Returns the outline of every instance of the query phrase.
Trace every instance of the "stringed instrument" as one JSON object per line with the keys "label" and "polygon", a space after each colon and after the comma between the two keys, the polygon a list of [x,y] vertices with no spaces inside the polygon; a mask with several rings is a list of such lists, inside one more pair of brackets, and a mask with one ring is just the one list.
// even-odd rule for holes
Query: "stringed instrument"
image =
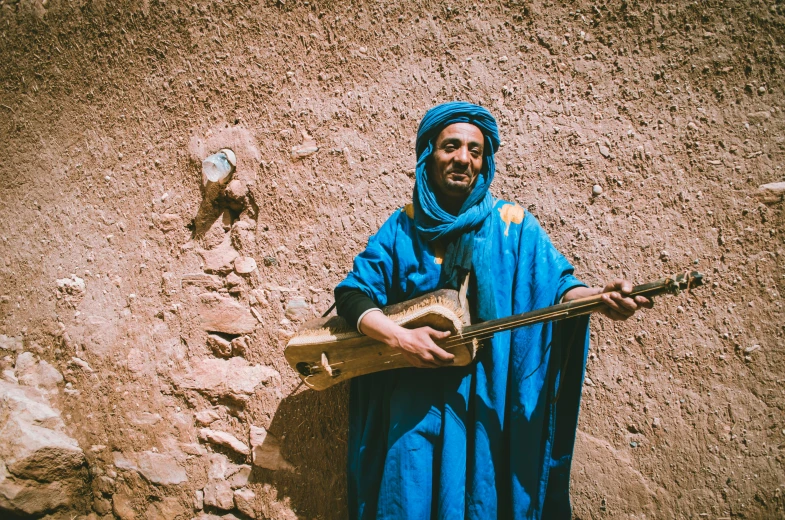
{"label": "stringed instrument", "polygon": [[[409,328],[427,326],[452,333],[448,338],[435,341],[437,345],[456,356],[452,366],[465,366],[472,362],[482,341],[491,338],[495,333],[537,323],[567,319],[592,313],[604,306],[600,295],[579,299],[516,315],[472,324],[465,301],[465,294],[454,290],[442,289],[408,301],[384,307],[382,311],[397,324]],[[307,321],[286,345],[285,354],[287,361],[298,373],[306,385],[315,390],[322,390],[351,378],[380,371],[411,366],[401,354],[401,352],[358,332],[339,316]],[[675,294],[703,284],[703,274],[692,272],[646,284],[635,286],[629,296],[644,296],[648,298],[664,294]]]}

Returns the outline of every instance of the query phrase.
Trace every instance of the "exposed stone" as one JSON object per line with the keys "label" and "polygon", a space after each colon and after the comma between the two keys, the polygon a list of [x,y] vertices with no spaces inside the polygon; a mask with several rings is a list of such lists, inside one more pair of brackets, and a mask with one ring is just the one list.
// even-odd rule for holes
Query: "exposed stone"
{"label": "exposed stone", "polygon": [[304,321],[313,318],[313,312],[303,297],[294,297],[287,302],[285,312],[286,318],[293,321]]}
{"label": "exposed stone", "polygon": [[130,453],[126,454],[118,452],[113,452],[113,458],[115,467],[122,470],[135,471],[141,474],[149,481],[155,484],[170,485],[179,484],[188,480],[184,469],[180,466],[172,455],[147,451],[139,453]]}
{"label": "exposed stone", "polygon": [[15,375],[14,371],[11,369],[7,369],[2,371],[2,379],[9,382],[14,384],[18,384],[18,380]]}
{"label": "exposed stone", "polygon": [[113,454],[113,458],[114,466],[118,469],[132,471],[138,471],[138,466],[135,459],[135,455],[131,454],[127,455],[120,452],[115,451]]}
{"label": "exposed stone", "polygon": [[22,337],[17,337],[4,335],[0,335],[0,349],[7,350],[15,352],[19,352],[25,349],[24,348]]}
{"label": "exposed stone", "polygon": [[233,271],[227,275],[225,280],[227,287],[231,288],[243,284],[243,278]]}
{"label": "exposed stone", "polygon": [[232,345],[230,341],[223,337],[217,334],[208,334],[207,343],[213,353],[218,357],[229,358],[232,354]]}
{"label": "exposed stone", "polygon": [[214,479],[221,480],[225,479],[228,470],[232,465],[227,456],[220,453],[211,453],[208,457],[210,465],[208,469],[208,479]]}
{"label": "exposed stone", "polygon": [[113,493],[115,483],[114,479],[104,475],[102,475],[92,480],[96,490],[106,495],[109,495]]}
{"label": "exposed stone", "polygon": [[292,158],[296,159],[300,159],[316,153],[319,149],[314,139],[306,139],[302,144],[294,146],[291,150]]}
{"label": "exposed stone", "polygon": [[256,518],[256,513],[254,507],[255,494],[252,490],[245,488],[234,490],[234,502],[237,510],[251,518]]}
{"label": "exposed stone", "polygon": [[231,342],[231,347],[232,355],[237,356],[244,356],[248,349],[248,336],[240,336],[235,338]]}
{"label": "exposed stone", "polygon": [[204,262],[204,270],[208,273],[227,273],[233,270],[233,261],[240,255],[232,246],[230,236],[227,234],[221,243],[212,249],[198,251]]}
{"label": "exposed stone", "polygon": [[183,517],[186,512],[185,509],[178,499],[174,497],[163,497],[162,499],[154,501],[148,506],[145,515],[146,520],[170,520]]}
{"label": "exposed stone", "polygon": [[195,414],[195,418],[198,423],[204,425],[208,425],[217,420],[220,419],[220,413],[215,409],[209,409],[207,410],[203,410]]}
{"label": "exposed stone", "polygon": [[279,470],[294,471],[294,467],[287,461],[284,458],[280,452],[281,446],[277,438],[267,432],[265,428],[251,425],[250,430],[250,441],[252,449],[252,460],[254,465],[263,468],[273,470]]}
{"label": "exposed stone", "polygon": [[79,367],[87,372],[93,372],[93,370],[87,362],[83,360],[78,357],[72,357],[71,360],[71,364],[75,365]]}
{"label": "exposed stone", "polygon": [[109,514],[112,510],[112,503],[108,500],[102,497],[95,497],[93,504],[93,508],[96,513],[102,516]]}
{"label": "exposed stone", "polygon": [[230,202],[233,209],[240,210],[245,207],[245,200],[248,193],[248,187],[246,183],[238,179],[231,180],[223,191]]}
{"label": "exposed stone", "polygon": [[64,294],[81,298],[84,294],[86,287],[84,280],[72,273],[69,278],[65,278],[56,280],[57,288]]}
{"label": "exposed stone", "polygon": [[204,505],[210,507],[215,507],[224,510],[231,510],[234,506],[234,496],[233,491],[228,482],[222,480],[210,479],[204,489]]}
{"label": "exposed stone", "polygon": [[180,443],[179,447],[182,452],[189,455],[202,456],[207,454],[207,450],[198,443]]}
{"label": "exposed stone", "polygon": [[35,355],[31,352],[22,352],[17,356],[15,364],[15,369],[17,377],[21,374],[33,368],[35,364]]}
{"label": "exposed stone", "polygon": [[113,496],[112,501],[113,510],[114,514],[122,520],[136,520],[136,514],[132,506],[131,498],[124,494],[117,494]]}
{"label": "exposed stone", "polygon": [[241,454],[246,455],[250,454],[250,451],[247,445],[229,433],[206,428],[202,428],[198,434],[200,440],[223,446]]}
{"label": "exposed stone", "polygon": [[592,189],[592,195],[594,196],[598,196],[602,194],[603,192],[603,188],[599,184],[595,184]]}
{"label": "exposed stone", "polygon": [[253,332],[257,322],[249,310],[230,297],[226,297],[211,292],[199,295],[197,312],[200,316],[204,330],[215,332],[222,332],[228,334],[247,334]]}
{"label": "exposed stone", "polygon": [[776,183],[772,183],[759,186],[757,196],[760,201],[766,204],[775,204],[781,202],[785,193],[785,182],[780,182]]}
{"label": "exposed stone", "polygon": [[227,398],[236,402],[245,403],[260,385],[269,386],[280,382],[280,375],[273,369],[260,365],[250,365],[243,357],[234,357],[228,360],[212,358],[197,359],[189,371],[183,376],[173,375],[175,382],[180,388],[196,390],[205,395],[212,398]]}
{"label": "exposed stone", "polygon": [[63,382],[63,376],[56,368],[44,360],[41,360],[21,372],[17,369],[15,374],[21,384],[35,387],[49,391],[55,391],[59,383]]}
{"label": "exposed stone", "polygon": [[138,454],[138,470],[146,479],[155,484],[170,485],[176,485],[187,481],[187,476],[185,471],[176,461],[174,457],[168,454],[163,454],[147,451]]}
{"label": "exposed stone", "polygon": [[254,258],[242,256],[238,257],[234,260],[234,267],[235,271],[239,274],[248,274],[252,272],[257,269],[257,264]]}
{"label": "exposed stone", "polygon": [[203,490],[196,490],[194,493],[194,499],[193,506],[195,511],[201,511],[204,507],[204,494]]}
{"label": "exposed stone", "polygon": [[140,412],[138,413],[133,413],[128,415],[128,418],[132,424],[139,426],[148,426],[156,424],[163,418],[158,414],[147,412]]}
{"label": "exposed stone", "polygon": [[599,144],[598,146],[600,154],[604,157],[609,158],[610,156],[610,151],[609,147],[603,144]]}
{"label": "exposed stone", "polygon": [[[233,489],[244,487],[247,485],[252,470],[252,466],[243,464],[245,465],[236,465],[227,472],[227,480]],[[228,472],[233,470],[233,473]]]}
{"label": "exposed stone", "polygon": [[50,407],[46,397],[35,388],[19,386],[0,380],[0,432],[0,457],[5,463],[9,472],[19,478],[48,482],[76,476],[77,472],[84,462],[84,455],[76,441],[64,433],[65,427],[58,413]]}
{"label": "exposed stone", "polygon": [[204,273],[195,273],[182,276],[180,283],[181,287],[194,287],[201,288],[205,290],[211,290],[216,291],[221,288],[222,284],[218,276]]}
{"label": "exposed stone", "polygon": [[43,483],[27,480],[13,483],[11,479],[5,479],[0,484],[0,512],[5,512],[17,515],[27,515],[37,517],[56,509],[72,506],[74,493],[83,493],[83,490],[79,490],[69,487],[67,483],[59,482]]}

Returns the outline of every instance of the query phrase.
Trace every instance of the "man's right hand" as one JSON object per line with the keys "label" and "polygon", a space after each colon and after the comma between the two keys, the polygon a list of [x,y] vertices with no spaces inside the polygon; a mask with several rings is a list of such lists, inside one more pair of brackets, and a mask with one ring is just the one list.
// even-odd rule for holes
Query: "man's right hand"
{"label": "man's right hand", "polygon": [[412,366],[420,368],[436,368],[453,365],[454,355],[446,351],[437,345],[434,340],[440,340],[449,337],[450,332],[436,330],[430,327],[422,327],[414,329],[407,329],[396,324],[380,311],[367,312],[360,322],[360,331],[370,337],[382,342],[395,349],[400,349],[403,356]]}
{"label": "man's right hand", "polygon": [[448,338],[450,331],[439,331],[429,327],[424,327],[413,329],[402,328],[397,337],[397,348],[401,349],[404,357],[409,363],[418,368],[437,368],[451,365],[454,361],[454,355],[439,347],[433,340]]}

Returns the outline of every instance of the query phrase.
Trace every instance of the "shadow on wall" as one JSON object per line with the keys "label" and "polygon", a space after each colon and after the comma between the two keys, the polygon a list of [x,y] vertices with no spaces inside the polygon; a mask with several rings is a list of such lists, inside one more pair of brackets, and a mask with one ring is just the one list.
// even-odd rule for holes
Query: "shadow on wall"
{"label": "shadow on wall", "polygon": [[279,500],[288,497],[292,509],[301,518],[342,519],[348,517],[347,502],[346,469],[349,387],[347,382],[319,392],[308,389],[302,385],[280,403],[268,431],[275,438],[265,442],[280,442],[283,458],[293,466],[292,470],[272,470],[255,466],[250,478],[251,482],[270,484],[277,489]]}

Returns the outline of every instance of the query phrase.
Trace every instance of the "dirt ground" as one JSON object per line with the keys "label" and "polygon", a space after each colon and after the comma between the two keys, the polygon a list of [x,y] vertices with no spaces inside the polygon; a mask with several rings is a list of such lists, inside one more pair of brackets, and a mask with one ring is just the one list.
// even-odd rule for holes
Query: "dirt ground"
{"label": "dirt ground", "polygon": [[[24,349],[57,368],[66,378],[52,399],[87,459],[91,496],[52,513],[49,517],[190,518],[203,511],[270,518],[341,519],[347,516],[345,469],[348,385],[318,393],[304,389],[283,358],[283,347],[302,319],[323,313],[356,254],[388,215],[411,199],[416,126],[428,106],[457,98],[485,105],[497,116],[503,142],[493,194],[517,202],[536,215],[583,280],[594,285],[622,275],[641,283],[693,269],[706,273],[708,285],[689,294],[661,298],[654,310],[621,325],[595,316],[572,484],[576,518],[785,518],[785,350],[783,202],[764,204],[755,196],[759,185],[785,180],[785,69],[785,4],[759,1],[636,2],[464,1],[441,2],[221,1],[0,0],[0,334],[22,338]],[[245,442],[258,430],[268,435],[247,483],[251,505],[205,506],[216,453],[233,464],[251,464],[252,456],[205,437],[205,426]],[[231,194],[202,187],[201,160],[227,146],[237,153]],[[187,478],[175,484],[128,460],[150,453],[172,456]],[[312,140],[319,151],[296,159],[291,150]],[[217,325],[203,323],[210,306],[218,306]],[[225,330],[227,318],[244,329]],[[209,389],[201,377],[219,378]]]}

